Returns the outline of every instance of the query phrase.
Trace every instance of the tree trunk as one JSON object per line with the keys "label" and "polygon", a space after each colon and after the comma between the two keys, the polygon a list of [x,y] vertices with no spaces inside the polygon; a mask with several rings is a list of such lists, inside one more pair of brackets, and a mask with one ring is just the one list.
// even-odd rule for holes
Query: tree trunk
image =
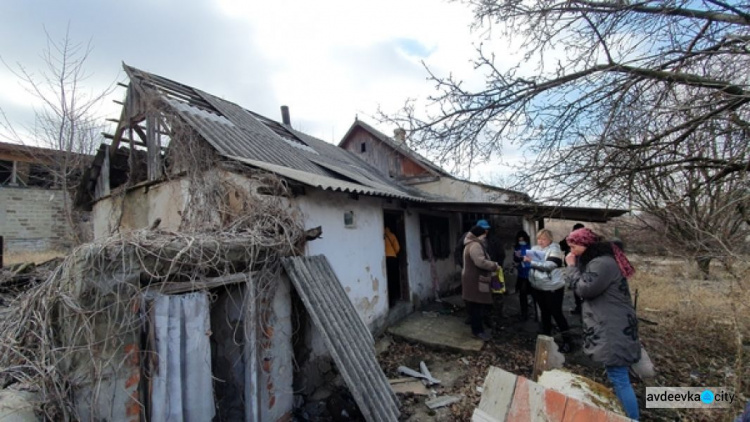
{"label": "tree trunk", "polygon": [[709,278],[709,275],[710,263],[712,259],[711,257],[702,256],[698,256],[697,258],[696,256],[696,262],[698,266],[698,268],[703,276],[704,281],[705,280]]}

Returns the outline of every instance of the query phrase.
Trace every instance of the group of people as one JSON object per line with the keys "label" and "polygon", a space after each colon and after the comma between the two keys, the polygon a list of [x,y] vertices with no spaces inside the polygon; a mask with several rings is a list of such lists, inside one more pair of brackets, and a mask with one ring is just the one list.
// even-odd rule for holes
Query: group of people
{"label": "group of people", "polygon": [[[579,223],[561,244],[555,243],[551,230],[543,229],[536,234],[536,245],[531,246],[529,235],[523,231],[517,232],[513,258],[517,271],[516,290],[519,294],[522,319],[529,318],[528,297],[532,298],[540,313],[540,332],[552,336],[552,319],[563,337],[559,349],[563,354],[572,351],[573,344],[569,326],[562,309],[564,294],[566,286],[576,294],[576,307],[572,312],[583,316],[583,351],[606,368],[606,373],[628,417],[638,420],[639,415],[638,404],[629,378],[628,367],[640,359],[641,347],[638,335],[638,322],[630,295],[628,280],[635,272],[625,255],[620,244],[606,240]],[[462,298],[466,304],[472,333],[486,342],[491,337],[485,332],[483,321],[484,309],[493,302],[490,284],[498,271],[502,271],[502,261],[493,261],[488,254],[486,240],[490,227],[487,221],[481,219],[463,238]]]}

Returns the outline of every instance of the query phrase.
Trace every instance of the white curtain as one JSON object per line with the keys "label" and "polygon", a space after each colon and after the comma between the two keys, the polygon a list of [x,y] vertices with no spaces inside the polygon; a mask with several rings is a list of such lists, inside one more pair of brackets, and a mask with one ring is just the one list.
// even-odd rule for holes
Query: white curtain
{"label": "white curtain", "polygon": [[155,422],[197,421],[210,421],[215,414],[211,363],[209,301],[205,291],[182,295],[157,295],[154,300],[154,320],[152,325],[156,342],[155,351],[158,355],[158,365],[153,369],[151,420]]}

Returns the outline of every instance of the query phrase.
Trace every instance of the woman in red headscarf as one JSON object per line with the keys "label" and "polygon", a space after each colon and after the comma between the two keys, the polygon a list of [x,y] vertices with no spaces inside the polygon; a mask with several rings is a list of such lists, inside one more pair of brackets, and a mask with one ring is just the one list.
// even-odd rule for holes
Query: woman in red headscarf
{"label": "woman in red headscarf", "polygon": [[581,228],[570,233],[566,239],[571,251],[565,258],[568,267],[564,271],[564,279],[582,299],[583,333],[584,352],[605,366],[608,377],[628,417],[638,420],[639,415],[638,404],[629,378],[628,367],[640,359],[641,351],[636,313],[633,307],[627,279],[634,274],[634,270],[621,248],[615,243],[602,241],[601,237],[587,228]]}

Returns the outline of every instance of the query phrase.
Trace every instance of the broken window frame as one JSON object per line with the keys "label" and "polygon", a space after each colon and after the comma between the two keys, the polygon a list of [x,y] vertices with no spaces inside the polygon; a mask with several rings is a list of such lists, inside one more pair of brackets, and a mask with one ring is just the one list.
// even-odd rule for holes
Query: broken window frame
{"label": "broken window frame", "polygon": [[450,239],[450,221],[448,217],[425,214],[419,214],[420,228],[420,235],[421,255],[423,260],[430,260],[429,256],[427,252],[426,243],[426,239],[429,239],[432,255],[435,260],[440,260],[448,258],[451,256],[452,247]]}

